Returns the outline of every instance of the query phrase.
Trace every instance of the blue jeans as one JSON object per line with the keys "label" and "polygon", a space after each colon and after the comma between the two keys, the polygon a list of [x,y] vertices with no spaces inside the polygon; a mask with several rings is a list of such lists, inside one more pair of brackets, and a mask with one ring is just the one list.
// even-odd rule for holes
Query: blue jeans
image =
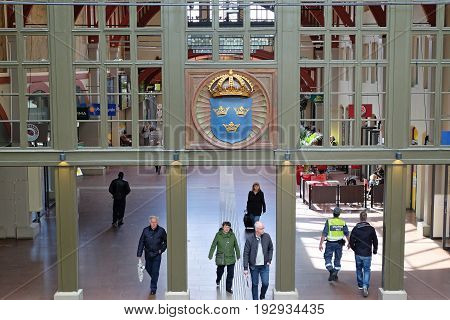
{"label": "blue jeans", "polygon": [[258,300],[258,293],[259,277],[261,277],[262,286],[261,288],[261,292],[260,296],[264,299],[269,285],[269,265],[259,265],[261,266],[256,266],[250,267],[250,271],[252,283],[252,294],[253,300]]}
{"label": "blue jeans", "polygon": [[[328,271],[332,271],[333,269],[337,271],[341,270],[341,266],[342,248],[343,246],[336,241],[327,241],[326,244],[324,255],[325,262],[325,266]],[[334,267],[332,261],[333,255],[334,253]]]}
{"label": "blue jeans", "polygon": [[260,216],[251,214],[250,215],[253,221],[253,227],[254,225],[254,224],[260,220]]}
{"label": "blue jeans", "polygon": [[370,256],[363,256],[355,255],[356,269],[357,283],[359,288],[369,288],[370,280],[370,273],[371,261],[372,257]]}
{"label": "blue jeans", "polygon": [[156,256],[148,259],[146,259],[146,269],[148,273],[151,278],[151,282],[150,289],[152,291],[156,291],[157,289],[157,284],[159,276],[160,267],[161,261],[161,253]]}

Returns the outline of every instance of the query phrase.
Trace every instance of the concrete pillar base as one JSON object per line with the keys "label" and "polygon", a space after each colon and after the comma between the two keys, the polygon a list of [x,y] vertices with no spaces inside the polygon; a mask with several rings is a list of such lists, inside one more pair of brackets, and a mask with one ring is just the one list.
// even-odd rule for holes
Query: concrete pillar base
{"label": "concrete pillar base", "polygon": [[299,299],[299,295],[297,289],[294,290],[296,291],[285,292],[281,291],[277,291],[275,288],[273,291],[273,294],[274,300],[297,300]]}
{"label": "concrete pillar base", "polygon": [[34,239],[39,233],[39,223],[32,223],[28,226],[24,226],[22,227],[18,226],[16,230],[16,238],[19,239]]}
{"label": "concrete pillar base", "polygon": [[426,223],[422,221],[418,222],[417,223],[417,229],[422,236],[425,237],[430,237],[431,235],[431,226]]}
{"label": "concrete pillar base", "polygon": [[378,297],[379,300],[407,300],[407,294],[405,290],[393,291],[387,291],[382,288],[379,288]]}
{"label": "concrete pillar base", "polygon": [[54,296],[54,300],[83,300],[83,289],[79,289],[78,291],[68,292],[56,292]]}
{"label": "concrete pillar base", "polygon": [[165,299],[168,300],[190,300],[190,295],[189,291],[185,292],[176,292],[166,291],[165,295]]}

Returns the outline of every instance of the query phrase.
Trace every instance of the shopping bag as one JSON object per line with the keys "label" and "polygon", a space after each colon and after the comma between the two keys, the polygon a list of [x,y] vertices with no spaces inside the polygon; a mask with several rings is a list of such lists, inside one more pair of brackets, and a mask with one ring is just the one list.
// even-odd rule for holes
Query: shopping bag
{"label": "shopping bag", "polygon": [[138,278],[141,283],[143,280],[145,266],[140,258],[137,265],[138,277]]}

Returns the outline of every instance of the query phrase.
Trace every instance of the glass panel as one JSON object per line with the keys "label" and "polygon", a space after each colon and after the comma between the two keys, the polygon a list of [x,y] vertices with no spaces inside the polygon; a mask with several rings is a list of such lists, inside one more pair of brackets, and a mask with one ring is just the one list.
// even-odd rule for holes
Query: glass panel
{"label": "glass panel", "polygon": [[324,35],[308,35],[302,34],[300,37],[300,59],[313,60],[324,60]]}
{"label": "glass panel", "polygon": [[[371,94],[362,94],[362,105],[361,114],[362,118],[379,119],[385,119],[385,112],[386,94],[378,93],[380,94],[375,93]],[[374,123],[369,124],[371,127]]]}
{"label": "glass panel", "polygon": [[250,25],[253,27],[261,26],[272,27],[274,26],[275,16],[275,5],[265,4],[264,5],[264,1],[259,3],[255,3],[250,6]]}
{"label": "glass panel", "polygon": [[212,8],[209,4],[212,2],[208,1],[192,1],[194,2],[189,1],[190,5],[187,8],[187,13],[188,27],[212,27]]}
{"label": "glass panel", "polygon": [[20,120],[19,109],[19,98],[18,96],[6,95],[0,95],[0,121],[15,120]]}
{"label": "glass panel", "polygon": [[151,6],[147,5],[145,6],[137,6],[137,27],[141,28],[142,27],[157,27],[161,26],[161,6],[157,5],[153,5]]}
{"label": "glass panel", "polygon": [[233,37],[219,36],[219,60],[243,60],[243,37]]}
{"label": "glass panel", "polygon": [[[140,121],[139,123],[140,137],[139,142],[139,146],[155,146],[162,145],[162,140],[163,136],[162,131],[163,127],[162,125],[162,121]],[[161,113],[162,115],[162,110]]]}
{"label": "glass panel", "polygon": [[334,5],[333,7],[332,14],[332,26],[335,27],[355,27],[355,19],[356,7],[354,6],[338,6]]}
{"label": "glass panel", "polygon": [[445,7],[445,27],[450,27],[450,4],[446,4]]}
{"label": "glass panel", "polygon": [[130,60],[130,35],[111,35],[107,36],[107,40],[108,60],[120,61],[125,60]]}
{"label": "glass panel", "polygon": [[435,95],[434,93],[411,93],[411,119],[434,119],[434,115]]}
{"label": "glass panel", "polygon": [[132,85],[130,75],[130,68],[107,68],[107,95],[108,111],[108,115],[111,119],[130,120],[132,116],[131,113],[131,87]]}
{"label": "glass panel", "polygon": [[20,123],[16,122],[6,122],[0,121],[0,147],[19,147],[20,145]]}
{"label": "glass panel", "polygon": [[271,35],[261,35],[259,36],[252,36],[250,39],[251,47],[250,45],[251,54],[251,60],[274,60],[274,48],[275,36]]}
{"label": "glass panel", "polygon": [[362,75],[361,79],[362,81],[362,93],[377,93],[386,91],[386,67],[373,65],[374,66],[365,66],[361,68]]}
{"label": "glass panel", "polygon": [[352,93],[355,91],[354,82],[354,76],[355,72],[353,67],[331,67],[331,92],[337,92]]}
{"label": "glass panel", "polygon": [[443,42],[444,40],[443,47],[443,58],[446,59],[450,59],[450,34],[445,34],[443,37]]}
{"label": "glass panel", "polygon": [[445,120],[441,122],[441,145],[443,145],[450,146],[450,120]]}
{"label": "glass panel", "polygon": [[188,35],[187,39],[188,55],[188,60],[212,60],[212,35]]}
{"label": "glass panel", "polygon": [[412,35],[411,50],[411,59],[416,60],[427,60],[436,58],[436,35],[432,34],[422,35]]}
{"label": "glass panel", "polygon": [[333,137],[335,138],[335,146],[352,146],[354,143],[353,137],[354,135],[354,120],[347,121],[330,121],[330,138]]}
{"label": "glass panel", "polygon": [[51,129],[50,122],[46,122],[42,121],[43,122],[27,122],[27,131],[28,147],[46,147],[50,146],[51,133]]}
{"label": "glass panel", "polygon": [[441,114],[442,118],[450,118],[450,94],[442,94],[442,95]]}
{"label": "glass panel", "polygon": [[25,60],[30,61],[47,61],[49,56],[48,51],[48,36],[44,35],[24,35],[25,45]]}
{"label": "glass panel", "polygon": [[125,28],[130,26],[129,21],[129,6],[109,5],[105,7],[105,13],[106,27],[109,28]]}
{"label": "glass panel", "polygon": [[99,57],[99,35],[90,35],[88,36],[74,36],[74,44],[75,48],[74,53],[74,61],[98,61]]}
{"label": "glass panel", "polygon": [[162,93],[162,68],[139,68],[138,71],[139,93]]}
{"label": "glass panel", "polygon": [[11,93],[18,93],[18,76],[17,69],[15,68],[0,68],[0,73],[1,89],[2,93],[6,94]]}
{"label": "glass panel", "polygon": [[443,70],[442,77],[442,92],[450,92],[450,66],[443,66],[442,69]]}
{"label": "glass panel", "polygon": [[98,26],[98,15],[97,6],[85,5],[74,5],[74,26],[78,28],[97,28]]}
{"label": "glass panel", "polygon": [[415,65],[415,64],[411,66],[411,93],[430,92],[435,92],[435,66],[429,66]]}
{"label": "glass panel", "polygon": [[78,148],[89,147],[100,147],[100,122],[88,121],[90,122],[77,122],[78,144]]}
{"label": "glass panel", "polygon": [[422,4],[420,5],[413,5],[413,17],[412,21],[413,27],[436,27],[436,4]]}
{"label": "glass panel", "polygon": [[0,28],[14,28],[16,27],[15,14],[15,7],[14,5],[6,4],[1,4],[0,7],[0,13],[1,11],[0,18]]}
{"label": "glass panel", "polygon": [[303,27],[312,27],[316,28],[325,26],[324,13],[324,7],[322,6],[310,5],[302,5],[301,8],[301,15],[300,20],[302,28]]}
{"label": "glass panel", "polygon": [[0,35],[0,61],[13,61],[17,60],[17,46],[16,39],[15,35]]}
{"label": "glass panel", "polygon": [[[324,74],[324,67],[300,67],[300,92],[323,92]],[[319,100],[321,99],[323,103],[323,96],[318,96],[316,95],[312,98]]]}
{"label": "glass panel", "polygon": [[162,56],[162,47],[161,36],[153,35],[148,35],[144,36],[137,36],[137,60],[161,60]]}
{"label": "glass panel", "polygon": [[77,120],[100,120],[101,109],[100,104],[100,95],[76,95]]}
{"label": "glass panel", "polygon": [[331,54],[332,60],[351,60],[355,59],[355,45],[356,39],[355,35],[331,35]]}
{"label": "glass panel", "polygon": [[361,134],[361,144],[369,146],[380,146],[384,145],[385,136],[384,135],[384,128],[385,120],[373,120],[371,121],[362,121]]}
{"label": "glass panel", "polygon": [[50,120],[50,98],[48,94],[43,94],[43,92],[36,91],[37,95],[29,95],[27,98],[28,120]]}
{"label": "glass panel", "polygon": [[219,27],[242,27],[243,25],[244,14],[244,10],[242,6],[240,6],[240,0],[219,0]]}
{"label": "glass panel", "polygon": [[317,146],[323,146],[323,121],[307,120],[309,121],[300,121],[300,132],[299,143],[300,147]]}
{"label": "glass panel", "polygon": [[368,6],[364,6],[363,9],[363,20],[362,22],[363,26],[374,27],[386,27],[387,25],[386,21],[387,13],[387,6],[383,5],[370,5]]}
{"label": "glass panel", "polygon": [[387,56],[387,52],[386,41],[387,36],[385,34],[381,35],[362,35],[363,47],[363,60],[385,60]]}
{"label": "glass panel", "polygon": [[433,134],[434,130],[434,121],[430,120],[424,121],[426,120],[411,120],[410,125],[411,145],[416,145],[420,146],[427,145],[434,145],[434,138]]}
{"label": "glass panel", "polygon": [[114,121],[108,121],[108,130],[107,139],[109,147],[131,147],[132,143],[132,125],[131,121],[124,122]]}
{"label": "glass panel", "polygon": [[75,93],[99,93],[100,87],[99,77],[100,73],[98,68],[90,68],[88,69],[75,69],[75,82],[76,80],[75,89]]}
{"label": "glass panel", "polygon": [[324,117],[323,98],[323,94],[300,94],[300,119],[323,119]]}
{"label": "glass panel", "polygon": [[31,94],[36,93],[49,93],[49,72],[48,68],[31,68],[25,69],[26,73],[27,93]]}
{"label": "glass panel", "polygon": [[354,119],[355,115],[354,108],[354,95],[348,94],[331,94],[331,113],[330,115],[331,119]]}
{"label": "glass panel", "polygon": [[23,5],[23,19],[24,27],[27,28],[38,28],[47,27],[47,6],[45,5]]}

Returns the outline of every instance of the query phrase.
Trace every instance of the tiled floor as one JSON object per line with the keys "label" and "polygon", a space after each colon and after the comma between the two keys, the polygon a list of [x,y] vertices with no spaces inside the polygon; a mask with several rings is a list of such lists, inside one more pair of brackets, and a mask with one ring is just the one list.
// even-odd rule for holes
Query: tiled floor
{"label": "tiled floor", "polygon": [[[165,227],[165,177],[156,175],[153,168],[115,167],[104,176],[78,177],[79,190],[80,238],[79,272],[80,284],[86,299],[149,299],[148,292],[149,280],[147,275],[143,283],[138,282],[136,272],[136,247],[142,228],[146,226],[148,215],[158,215],[161,219],[160,224]],[[242,216],[248,191],[254,181],[259,181],[265,193],[268,207],[267,214],[260,219],[266,224],[266,229],[275,243],[275,171],[273,167],[245,169],[228,167],[215,168],[190,168],[188,179],[188,226],[189,286],[192,299],[249,299],[251,295],[242,273],[242,266],[237,264],[233,296],[225,295],[223,284],[218,290],[215,285],[215,265],[207,256],[212,239],[222,220],[230,220],[239,237],[242,249],[245,238],[242,221]],[[41,232],[35,241],[0,240],[0,299],[51,299],[57,288],[55,225],[55,217],[51,214],[41,224]],[[320,232],[330,207],[323,207],[310,210],[298,198],[297,205],[297,224],[296,283],[301,299],[361,299],[360,294],[356,288],[352,251],[344,250],[343,267],[337,283],[328,283],[322,255],[318,249]],[[440,248],[440,243],[421,237],[415,229],[414,221],[410,219],[406,225],[405,268],[405,286],[409,299],[450,299],[450,254]],[[107,187],[119,170],[123,170],[133,190],[128,198],[125,225],[119,230],[110,229],[112,200],[107,191]],[[381,248],[378,255],[373,258],[372,289],[369,298],[376,299],[376,289],[381,285]],[[166,256],[164,256],[156,299],[163,299],[166,287]],[[382,212],[374,210],[370,214],[370,222],[376,226],[378,234],[382,235]],[[343,216],[352,228],[358,220],[359,208],[347,208],[347,212]],[[275,274],[276,261],[271,269],[268,299],[272,298]],[[383,242],[380,236],[380,249]]]}

